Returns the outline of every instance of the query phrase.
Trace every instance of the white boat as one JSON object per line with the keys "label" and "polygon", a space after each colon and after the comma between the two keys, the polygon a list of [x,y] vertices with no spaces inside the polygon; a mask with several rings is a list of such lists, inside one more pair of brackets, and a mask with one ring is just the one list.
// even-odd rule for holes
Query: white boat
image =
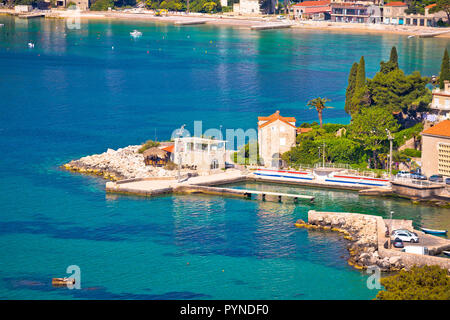
{"label": "white boat", "polygon": [[409,35],[408,38],[414,38],[416,36],[414,35]]}
{"label": "white boat", "polygon": [[130,32],[130,36],[134,37],[135,38],[140,37],[142,36],[142,32],[141,32],[137,30],[132,31],[134,32]]}
{"label": "white boat", "polygon": [[5,24],[0,24],[0,27],[3,27],[4,25]]}
{"label": "white boat", "polygon": [[28,45],[29,48],[34,48],[34,43],[29,42]]}
{"label": "white boat", "polygon": [[450,256],[450,251],[443,251],[444,254],[448,256]]}

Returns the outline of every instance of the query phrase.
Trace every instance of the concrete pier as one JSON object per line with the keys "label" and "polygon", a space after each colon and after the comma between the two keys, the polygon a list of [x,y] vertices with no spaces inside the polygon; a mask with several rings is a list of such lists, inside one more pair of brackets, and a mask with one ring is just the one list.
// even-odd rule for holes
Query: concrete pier
{"label": "concrete pier", "polygon": [[112,193],[122,193],[146,196],[152,196],[171,193],[183,193],[192,194],[196,193],[205,194],[227,196],[234,196],[251,199],[256,198],[263,201],[274,199],[281,202],[288,199],[295,201],[302,200],[314,201],[314,197],[307,195],[252,190],[227,188],[217,187],[218,185],[244,181],[248,178],[238,170],[234,170],[226,172],[204,176],[188,177],[182,178],[180,182],[173,177],[163,178],[132,179],[123,181],[113,182],[106,183],[106,191]]}
{"label": "concrete pier", "polygon": [[206,24],[207,20],[208,21],[210,20],[200,19],[197,19],[193,20],[178,20],[173,23],[176,25],[195,25]]}
{"label": "concrete pier", "polygon": [[260,24],[251,26],[251,30],[263,30],[276,29],[280,29],[291,28],[292,26],[291,24],[283,23],[267,23],[265,24]]}

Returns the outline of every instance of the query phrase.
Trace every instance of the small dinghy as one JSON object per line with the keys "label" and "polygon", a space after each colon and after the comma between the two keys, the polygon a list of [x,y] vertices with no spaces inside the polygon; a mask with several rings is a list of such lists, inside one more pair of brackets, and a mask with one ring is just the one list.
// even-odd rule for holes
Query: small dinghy
{"label": "small dinghy", "polygon": [[141,37],[142,36],[142,32],[141,32],[137,30],[132,31],[134,32],[130,32],[130,36],[134,37],[135,38]]}
{"label": "small dinghy", "polygon": [[448,231],[446,230],[438,230],[425,228],[421,228],[422,231],[427,234],[443,235],[447,234]]}
{"label": "small dinghy", "polygon": [[443,254],[447,256],[450,256],[450,251],[443,251]]}
{"label": "small dinghy", "polygon": [[409,35],[408,38],[414,38],[416,36],[414,35]]}
{"label": "small dinghy", "polygon": [[28,45],[29,48],[34,48],[34,43],[29,42]]}

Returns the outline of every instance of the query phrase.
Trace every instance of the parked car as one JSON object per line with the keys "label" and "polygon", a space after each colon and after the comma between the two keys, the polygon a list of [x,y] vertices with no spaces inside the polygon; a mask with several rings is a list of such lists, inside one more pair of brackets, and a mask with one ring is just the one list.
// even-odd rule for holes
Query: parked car
{"label": "parked car", "polygon": [[412,179],[421,180],[427,180],[427,177],[426,176],[419,173],[411,173],[410,176]]}
{"label": "parked car", "polygon": [[395,230],[393,233],[393,238],[396,239],[398,238],[399,239],[405,242],[418,243],[419,241],[419,237],[415,234],[407,230]]}
{"label": "parked car", "polygon": [[286,17],[282,15],[278,15],[277,18],[278,20],[282,20],[286,19]]}
{"label": "parked car", "polygon": [[446,184],[449,185],[450,185],[450,178],[446,178],[445,181]]}
{"label": "parked car", "polygon": [[392,234],[393,235],[399,232],[403,232],[412,234],[418,237],[418,234],[415,232],[411,231],[407,229],[397,229],[393,231]]}
{"label": "parked car", "polygon": [[434,182],[438,182],[442,183],[443,181],[443,176],[441,175],[433,175],[431,176],[430,176],[428,180]]}
{"label": "parked car", "polygon": [[396,238],[393,242],[393,246],[396,248],[404,248],[404,245],[402,240],[398,238]]}
{"label": "parked car", "polygon": [[231,168],[235,168],[235,165],[231,163],[225,162],[225,169]]}
{"label": "parked car", "polygon": [[428,255],[429,254],[428,249],[427,247],[415,246],[407,246],[402,249],[402,252],[413,253],[417,254]]}

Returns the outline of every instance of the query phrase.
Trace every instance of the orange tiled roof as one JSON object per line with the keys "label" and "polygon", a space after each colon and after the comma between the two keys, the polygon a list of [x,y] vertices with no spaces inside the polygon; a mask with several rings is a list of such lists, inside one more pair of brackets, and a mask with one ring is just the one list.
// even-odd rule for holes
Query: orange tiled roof
{"label": "orange tiled roof", "polygon": [[330,4],[330,1],[324,0],[319,0],[315,1],[305,1],[294,5],[292,6],[298,7],[315,6],[326,6]]}
{"label": "orange tiled roof", "polygon": [[435,4],[437,3],[433,4],[432,4],[425,7],[425,8],[429,9],[437,5]]}
{"label": "orange tiled roof", "polygon": [[440,122],[432,127],[425,130],[421,133],[424,134],[430,135],[443,136],[450,137],[450,120],[445,120],[441,122]]}
{"label": "orange tiled roof", "polygon": [[403,2],[399,1],[393,1],[395,2],[390,2],[384,5],[385,6],[407,6],[407,4]]}
{"label": "orange tiled roof", "polygon": [[297,133],[305,133],[309,132],[313,130],[312,128],[306,128],[298,127],[297,129]]}
{"label": "orange tiled roof", "polygon": [[164,150],[168,152],[173,153],[174,151],[174,145],[170,145],[172,146],[168,146],[161,149]]}
{"label": "orange tiled roof", "polygon": [[273,121],[279,120],[295,128],[296,127],[289,122],[294,122],[295,124],[296,120],[295,117],[284,117],[280,116],[280,114],[278,110],[275,113],[267,117],[258,117],[258,121],[267,121],[259,126],[259,128],[262,128],[269,124],[275,122]]}

